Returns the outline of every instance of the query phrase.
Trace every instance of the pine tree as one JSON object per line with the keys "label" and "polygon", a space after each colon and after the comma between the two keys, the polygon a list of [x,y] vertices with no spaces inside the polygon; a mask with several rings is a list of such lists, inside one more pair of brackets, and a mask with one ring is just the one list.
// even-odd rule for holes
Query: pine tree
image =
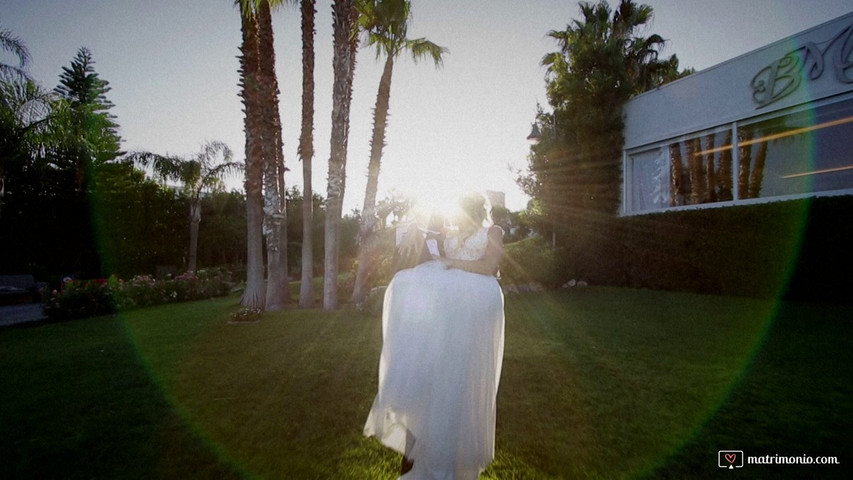
{"label": "pine tree", "polygon": [[55,90],[62,100],[60,107],[61,126],[64,139],[63,146],[57,154],[55,161],[75,169],[78,192],[83,192],[93,169],[102,164],[111,161],[120,155],[120,140],[115,116],[108,112],[114,105],[105,96],[111,89],[108,82],[100,78],[94,67],[94,62],[91,52],[82,46],[68,68],[63,66],[63,72],[60,76],[60,84]]}

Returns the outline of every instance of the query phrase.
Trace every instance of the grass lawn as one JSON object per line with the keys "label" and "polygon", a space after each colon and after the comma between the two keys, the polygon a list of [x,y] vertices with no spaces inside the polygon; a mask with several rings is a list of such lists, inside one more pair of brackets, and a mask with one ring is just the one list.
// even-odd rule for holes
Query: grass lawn
{"label": "grass lawn", "polygon": [[[499,479],[603,478],[848,478],[853,464],[853,324],[853,306],[782,304],[752,299],[591,287],[577,290],[508,296],[505,360],[498,401],[497,458],[482,478]],[[360,434],[375,391],[382,328],[376,316],[350,311],[332,312],[294,310],[265,314],[261,323],[228,325],[228,315],[238,308],[236,297],[146,309],[109,317],[0,330],[0,478],[194,478],[395,479],[400,457]],[[751,456],[836,456],[841,466],[747,465],[735,472],[717,468],[717,450],[741,450]]]}

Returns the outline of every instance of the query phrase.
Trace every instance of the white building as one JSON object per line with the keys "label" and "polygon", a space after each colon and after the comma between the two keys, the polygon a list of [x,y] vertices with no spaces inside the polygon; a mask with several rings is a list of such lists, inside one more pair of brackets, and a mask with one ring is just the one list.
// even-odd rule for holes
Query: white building
{"label": "white building", "polygon": [[671,210],[736,205],[822,195],[853,194],[853,17],[851,13],[633,98],[625,106],[625,136],[622,214],[631,215]]}

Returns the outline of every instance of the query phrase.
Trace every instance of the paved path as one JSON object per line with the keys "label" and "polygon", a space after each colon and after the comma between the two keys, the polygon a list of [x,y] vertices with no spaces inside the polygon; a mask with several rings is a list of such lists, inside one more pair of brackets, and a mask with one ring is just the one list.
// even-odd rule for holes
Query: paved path
{"label": "paved path", "polygon": [[41,320],[46,318],[43,312],[42,304],[37,303],[33,304],[17,305],[0,307],[0,327]]}

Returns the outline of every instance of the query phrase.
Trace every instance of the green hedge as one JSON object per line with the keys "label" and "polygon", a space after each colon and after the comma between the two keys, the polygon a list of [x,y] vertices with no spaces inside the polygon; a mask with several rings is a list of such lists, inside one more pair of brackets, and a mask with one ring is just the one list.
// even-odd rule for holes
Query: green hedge
{"label": "green hedge", "polygon": [[540,284],[547,287],[557,287],[561,282],[562,277],[559,265],[559,257],[555,249],[551,247],[550,241],[542,237],[534,237],[507,244],[504,248],[504,255],[500,265],[500,281],[503,286],[524,285],[532,283]]}
{"label": "green hedge", "polygon": [[561,255],[569,262],[563,276],[577,276],[595,284],[759,297],[785,296],[791,299],[822,301],[849,301],[847,276],[853,271],[853,258],[850,247],[853,242],[853,226],[849,220],[853,202],[853,196],[839,196],[732,207],[672,212],[614,219],[602,223],[583,245],[564,242]]}

